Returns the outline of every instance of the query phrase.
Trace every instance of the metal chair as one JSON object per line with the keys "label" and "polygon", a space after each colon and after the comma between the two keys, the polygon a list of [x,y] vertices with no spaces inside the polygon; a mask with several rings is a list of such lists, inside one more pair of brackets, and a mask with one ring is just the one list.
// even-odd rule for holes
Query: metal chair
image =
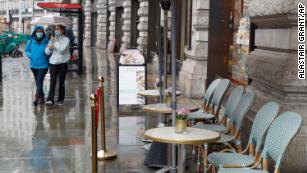
{"label": "metal chair", "polygon": [[[269,173],[268,170],[269,164],[268,166],[269,161],[267,160],[272,159],[275,163],[275,168],[274,173],[280,173],[280,166],[285,154],[287,148],[300,129],[302,123],[302,119],[300,115],[296,113],[290,112],[286,112],[277,117],[273,122],[268,131],[267,135],[265,139],[264,146],[260,158],[255,161],[249,168],[221,168],[218,173]],[[254,168],[258,168],[260,165],[262,161],[262,170],[257,170]]]}
{"label": "metal chair", "polygon": [[224,167],[224,165],[232,165],[238,167],[243,167],[248,166],[254,163],[260,155],[260,150],[263,143],[263,140],[268,129],[271,124],[276,117],[279,111],[279,105],[274,102],[268,102],[260,108],[256,115],[251,131],[249,139],[248,144],[244,151],[239,153],[231,151],[227,150],[223,150],[222,152],[214,152],[209,154],[208,159],[209,163],[211,163],[213,167],[212,169],[215,169],[215,167]]}

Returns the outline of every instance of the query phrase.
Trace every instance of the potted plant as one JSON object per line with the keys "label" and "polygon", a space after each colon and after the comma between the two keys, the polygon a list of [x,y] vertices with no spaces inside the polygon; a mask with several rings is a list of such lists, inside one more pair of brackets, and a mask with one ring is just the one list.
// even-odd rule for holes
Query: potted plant
{"label": "potted plant", "polygon": [[175,132],[178,133],[182,133],[186,131],[187,125],[187,119],[189,112],[188,110],[184,108],[179,108],[181,109],[177,109],[176,112],[176,125]]}

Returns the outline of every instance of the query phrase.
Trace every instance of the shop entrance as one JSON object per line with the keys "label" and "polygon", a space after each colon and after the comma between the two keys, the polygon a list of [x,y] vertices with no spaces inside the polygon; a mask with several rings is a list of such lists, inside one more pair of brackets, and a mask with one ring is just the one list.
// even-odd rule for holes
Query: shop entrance
{"label": "shop entrance", "polygon": [[247,84],[247,78],[245,66],[246,58],[248,57],[249,51],[250,34],[249,19],[243,17],[246,10],[246,6],[244,4],[244,0],[210,0],[209,27],[208,66],[208,70],[207,83],[209,83],[217,76],[221,76],[227,78],[229,78],[238,83],[245,85]]}

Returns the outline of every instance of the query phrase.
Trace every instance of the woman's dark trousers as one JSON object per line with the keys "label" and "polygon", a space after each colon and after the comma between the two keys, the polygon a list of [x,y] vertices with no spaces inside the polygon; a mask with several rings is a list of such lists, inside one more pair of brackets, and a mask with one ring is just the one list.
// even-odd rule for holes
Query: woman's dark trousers
{"label": "woman's dark trousers", "polygon": [[62,63],[64,64],[58,64],[56,65],[50,64],[50,85],[49,94],[47,100],[50,101],[54,102],[55,89],[56,87],[57,79],[59,76],[59,84],[58,97],[57,101],[59,102],[59,101],[63,102],[65,97],[65,80],[68,67],[68,64],[66,63]]}

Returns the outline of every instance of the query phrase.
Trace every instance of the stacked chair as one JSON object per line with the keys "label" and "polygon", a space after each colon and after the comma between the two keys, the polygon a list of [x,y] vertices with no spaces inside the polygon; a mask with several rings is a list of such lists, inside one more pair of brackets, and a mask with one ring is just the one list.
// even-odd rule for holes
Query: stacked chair
{"label": "stacked chair", "polygon": [[247,147],[244,151],[237,153],[236,150],[225,150],[221,152],[214,152],[208,155],[208,160],[212,165],[214,170],[217,167],[223,167],[223,165],[231,165],[241,167],[252,165],[254,161],[258,159],[262,143],[263,140],[268,128],[276,117],[279,111],[279,105],[274,102],[269,102],[260,108],[256,115],[251,131]]}
{"label": "stacked chair", "polygon": [[[264,146],[260,155],[258,159],[257,157],[252,164],[248,165],[223,165],[223,167],[230,167],[228,168],[221,168],[218,173],[269,173],[268,168],[269,170],[269,158],[275,162],[275,168],[274,173],[280,173],[280,169],[281,163],[284,157],[287,147],[298,132],[302,124],[302,120],[301,116],[296,113],[290,112],[285,112],[273,121],[272,125],[269,128],[267,135],[265,139]],[[255,169],[261,167],[263,169]]]}
{"label": "stacked chair", "polygon": [[[242,122],[245,116],[252,106],[255,100],[255,95],[253,92],[249,91],[245,93],[244,93],[240,100],[233,111],[231,112],[227,121],[227,125],[224,131],[220,132],[221,134],[221,138],[217,141],[212,144],[220,144],[228,146],[228,148],[239,151],[241,150],[240,139],[240,133],[242,125]],[[204,163],[204,168],[207,169],[208,167],[208,161],[207,157],[208,155],[209,145],[204,143],[203,147],[202,152],[197,154],[202,154]]]}
{"label": "stacked chair", "polygon": [[[222,100],[231,82],[226,79],[217,79],[211,83],[205,93],[204,100],[204,110],[189,114],[190,125],[196,128],[209,129],[219,132],[221,136],[220,140],[210,145],[219,144],[227,148],[219,152],[214,152],[208,155],[209,144],[198,146],[198,169],[200,165],[200,157],[203,156],[204,166],[205,170],[212,168],[212,173],[243,173],[268,173],[268,159],[275,161],[275,169],[274,173],[280,173],[279,169],[286,150],[291,141],[297,133],[301,125],[302,121],[300,115],[292,112],[285,112],[276,119],[280,108],[278,104],[274,102],[269,102],[263,105],[256,114],[252,127],[248,143],[245,149],[242,152],[241,143],[241,133],[242,123],[246,115],[251,108],[256,98],[254,92],[245,90],[242,86],[238,86],[233,89],[226,103],[223,114],[219,115]],[[213,119],[215,124],[195,124],[195,122],[201,122],[205,123]]]}

